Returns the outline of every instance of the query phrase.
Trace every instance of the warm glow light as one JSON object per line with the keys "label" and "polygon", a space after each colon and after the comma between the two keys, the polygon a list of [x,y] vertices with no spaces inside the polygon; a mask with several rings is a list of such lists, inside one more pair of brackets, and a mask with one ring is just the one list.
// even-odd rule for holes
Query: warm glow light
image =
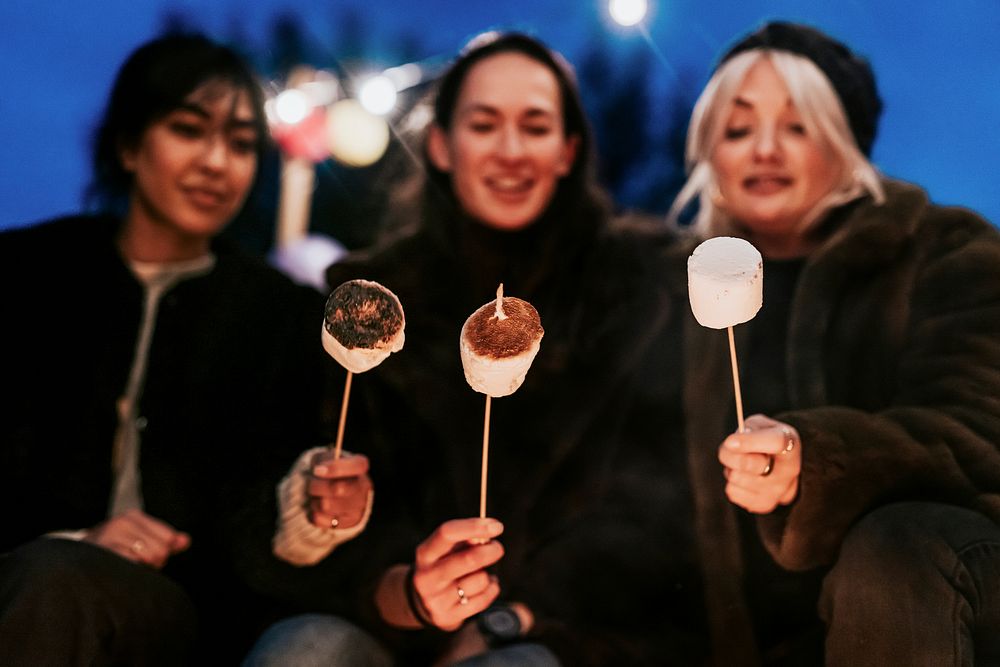
{"label": "warm glow light", "polygon": [[641,22],[646,15],[647,9],[647,0],[609,0],[609,13],[614,21],[623,26],[632,26]]}
{"label": "warm glow light", "polygon": [[397,96],[397,87],[390,78],[384,75],[378,75],[367,80],[359,90],[358,99],[363,107],[372,114],[381,115],[387,114],[395,107]]}
{"label": "warm glow light", "polygon": [[299,123],[305,119],[313,108],[307,95],[301,91],[296,89],[289,89],[280,93],[276,98],[274,108],[277,119],[282,123],[292,125]]}
{"label": "warm glow light", "polygon": [[371,165],[382,157],[388,145],[390,136],[388,125],[384,119],[367,111],[357,100],[345,99],[337,102],[330,107],[327,118],[330,154],[338,161],[348,166],[361,167]]}

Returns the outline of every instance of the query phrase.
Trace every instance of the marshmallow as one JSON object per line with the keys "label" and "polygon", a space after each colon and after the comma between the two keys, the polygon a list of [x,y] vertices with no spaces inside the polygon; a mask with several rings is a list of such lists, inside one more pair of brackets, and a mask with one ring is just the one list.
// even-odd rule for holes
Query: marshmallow
{"label": "marshmallow", "polygon": [[746,240],[730,237],[715,237],[705,241],[696,248],[688,259],[689,299],[694,316],[701,325],[710,328],[721,329],[745,322],[753,318],[762,306],[762,288],[763,278],[762,257],[758,250]]}
{"label": "marshmallow", "polygon": [[496,299],[477,309],[466,321],[462,329],[460,339],[460,351],[466,380],[474,390],[492,397],[501,397],[511,394],[520,387],[540,347],[540,342],[544,333],[538,313],[530,303],[513,297],[503,297],[501,284]]}
{"label": "marshmallow", "polygon": [[391,354],[402,349],[404,342],[405,317],[399,300],[391,291],[376,282],[364,280],[353,280],[344,283],[331,293],[326,304],[322,335],[323,348],[346,369],[354,373],[364,372],[376,366]]}

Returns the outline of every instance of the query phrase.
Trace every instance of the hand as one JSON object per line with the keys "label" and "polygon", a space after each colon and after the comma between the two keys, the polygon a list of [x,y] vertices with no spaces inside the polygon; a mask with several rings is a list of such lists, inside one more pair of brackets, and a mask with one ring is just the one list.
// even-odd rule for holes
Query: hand
{"label": "hand", "polygon": [[801,467],[802,447],[797,431],[791,426],[762,415],[754,415],[745,420],[745,430],[731,435],[720,445],[718,457],[724,468],[724,473],[727,480],[726,493],[730,501],[753,513],[762,514],[770,513],[779,505],[789,505],[797,496]]}
{"label": "hand", "polygon": [[493,519],[460,519],[445,522],[426,540],[417,547],[412,579],[416,601],[421,606],[427,621],[445,631],[455,631],[467,619],[486,609],[499,596],[500,588],[497,579],[485,570],[504,555],[502,544],[492,540],[503,532],[503,524]]}
{"label": "hand", "polygon": [[349,528],[357,525],[364,516],[372,486],[371,480],[367,474],[369,466],[368,459],[362,455],[345,453],[341,458],[334,460],[332,451],[325,451],[314,456],[310,468],[310,476],[306,490],[308,498],[310,520],[314,525],[324,528]]}
{"label": "hand", "polygon": [[162,568],[170,556],[185,550],[190,546],[190,538],[188,534],[176,530],[167,524],[146,514],[140,510],[133,509],[111,518],[87,531],[84,541],[97,545],[131,561],[148,565],[158,569]]}

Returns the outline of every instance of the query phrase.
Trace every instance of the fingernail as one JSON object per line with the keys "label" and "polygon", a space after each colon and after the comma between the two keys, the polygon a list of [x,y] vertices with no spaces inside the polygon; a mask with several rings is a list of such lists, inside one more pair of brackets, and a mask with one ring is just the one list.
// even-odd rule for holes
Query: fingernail
{"label": "fingernail", "polygon": [[328,473],[328,468],[324,465],[319,465],[314,468],[314,474],[319,475],[324,475]]}
{"label": "fingernail", "polygon": [[496,536],[503,532],[503,524],[496,520],[489,520],[487,527],[488,532],[492,536]]}

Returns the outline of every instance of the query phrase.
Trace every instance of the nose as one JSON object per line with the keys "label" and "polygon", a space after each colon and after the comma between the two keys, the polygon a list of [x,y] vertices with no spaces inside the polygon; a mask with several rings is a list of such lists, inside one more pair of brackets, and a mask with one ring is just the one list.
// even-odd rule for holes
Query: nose
{"label": "nose", "polygon": [[505,126],[500,133],[498,140],[498,155],[502,158],[508,160],[515,160],[523,156],[525,148],[522,136],[518,128]]}
{"label": "nose", "polygon": [[225,137],[213,135],[208,138],[201,157],[201,163],[206,168],[218,171],[225,169],[229,159],[229,149]]}
{"label": "nose", "polygon": [[780,147],[778,134],[774,126],[764,125],[757,134],[753,147],[755,160],[760,161],[772,161],[776,159],[780,156]]}

